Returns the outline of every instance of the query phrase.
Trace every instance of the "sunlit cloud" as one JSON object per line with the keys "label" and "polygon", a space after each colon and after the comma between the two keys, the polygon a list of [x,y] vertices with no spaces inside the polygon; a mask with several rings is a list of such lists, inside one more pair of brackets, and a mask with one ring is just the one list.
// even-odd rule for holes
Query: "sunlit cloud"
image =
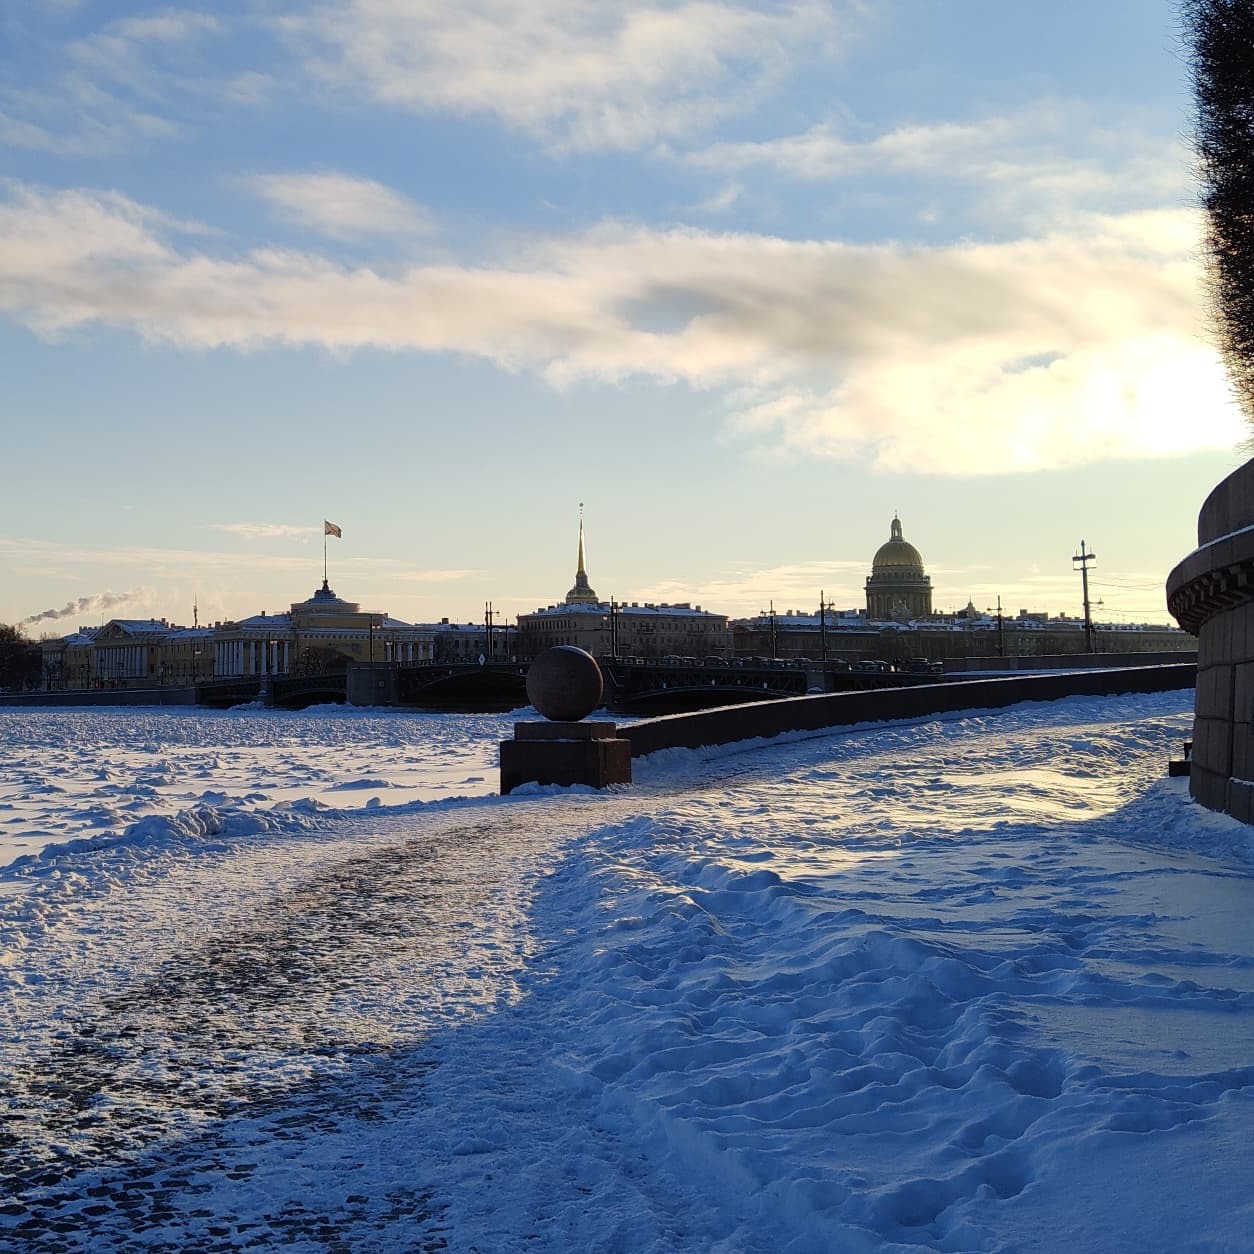
{"label": "sunlit cloud", "polygon": [[665,138],[697,133],[716,119],[747,110],[800,62],[836,57],[861,5],[797,0],[763,11],[724,0],[682,0],[675,4],[622,3],[611,0],[469,0],[452,6],[441,0],[350,0],[277,20],[313,74],[347,94],[414,111],[488,117],[551,146],[570,149],[638,147]]}
{"label": "sunlit cloud", "polygon": [[376,181],[330,171],[307,173],[279,173],[257,174],[246,180],[246,184],[270,204],[279,217],[332,238],[345,239],[374,235],[395,237],[430,232],[435,226],[430,214],[410,199]]}
{"label": "sunlit cloud", "polygon": [[970,474],[1059,467],[1117,457],[1162,457],[1199,449],[1232,447],[1245,433],[1216,352],[1207,339],[1198,217],[1184,210],[1088,217],[1081,228],[993,243],[963,242],[926,247],[640,228],[611,223],[581,235],[542,239],[493,264],[353,267],[316,253],[264,249],[233,257],[186,246],[158,214],[121,196],[11,186],[0,204],[0,310],[47,335],[96,324],[134,329],[149,340],[193,347],[318,346],[340,352],[364,347],[474,355],[508,369],[538,371],[556,387],[637,377],[720,391],[728,408],[725,438],[775,454],[857,459],[884,469]]}

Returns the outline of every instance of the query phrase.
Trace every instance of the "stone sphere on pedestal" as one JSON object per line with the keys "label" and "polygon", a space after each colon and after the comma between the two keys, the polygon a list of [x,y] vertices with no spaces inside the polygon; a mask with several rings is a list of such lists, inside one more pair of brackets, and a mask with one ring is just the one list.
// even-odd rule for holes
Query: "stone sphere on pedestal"
{"label": "stone sphere on pedestal", "polygon": [[603,691],[603,678],[596,660],[585,651],[569,644],[549,648],[534,659],[527,672],[526,689],[529,701],[546,718],[556,721],[578,721],[593,711],[600,702]]}

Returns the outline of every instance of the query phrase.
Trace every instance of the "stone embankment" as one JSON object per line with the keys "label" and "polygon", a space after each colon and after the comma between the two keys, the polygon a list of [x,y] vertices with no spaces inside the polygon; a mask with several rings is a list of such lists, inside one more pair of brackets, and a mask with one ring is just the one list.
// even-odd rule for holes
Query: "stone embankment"
{"label": "stone embankment", "polygon": [[692,748],[854,724],[919,718],[965,710],[998,709],[1026,701],[1048,701],[1074,695],[1102,696],[1136,692],[1157,692],[1193,687],[1198,669],[1192,662],[1162,665],[965,680],[867,692],[845,692],[755,703],[648,720],[620,729],[619,734],[631,742],[633,758],[668,748]]}

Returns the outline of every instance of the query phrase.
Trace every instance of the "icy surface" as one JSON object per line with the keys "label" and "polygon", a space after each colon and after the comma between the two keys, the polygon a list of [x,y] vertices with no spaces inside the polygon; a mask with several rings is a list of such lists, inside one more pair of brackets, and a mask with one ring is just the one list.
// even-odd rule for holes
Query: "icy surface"
{"label": "icy surface", "polygon": [[[5,1075],[0,1248],[71,1249],[942,1251],[1249,1250],[1254,1229],[1254,846],[1249,829],[1196,808],[1164,766],[1191,724],[1191,693],[1019,706],[1007,712],[646,759],[631,789],[493,797],[496,728],[470,718],[346,720],[311,713],[294,747],[278,719],[227,752],[220,718],[157,737],[141,713],[44,743],[30,725],[3,723],[5,743],[37,779],[45,751],[59,766],[61,802],[39,801],[54,843],[0,871],[0,1070]],[[76,831],[91,784],[88,755],[135,764],[146,737],[164,761],[217,752],[223,778],[204,777],[209,799],[175,795],[99,842]],[[485,796],[420,795],[426,744],[483,770]],[[271,736],[286,794],[248,802]],[[357,779],[407,783],[399,805],[361,806],[393,788],[343,788]],[[320,731],[349,765],[332,769],[317,753]]]}
{"label": "icy surface", "polygon": [[379,712],[332,706],[298,713],[247,707],[223,712],[182,709],[129,709],[0,710],[0,865],[70,837],[116,835],[142,817],[176,817],[181,811],[211,809],[239,814],[296,807],[348,809],[489,794],[497,789],[496,744],[509,733],[517,714],[449,717],[431,714]]}

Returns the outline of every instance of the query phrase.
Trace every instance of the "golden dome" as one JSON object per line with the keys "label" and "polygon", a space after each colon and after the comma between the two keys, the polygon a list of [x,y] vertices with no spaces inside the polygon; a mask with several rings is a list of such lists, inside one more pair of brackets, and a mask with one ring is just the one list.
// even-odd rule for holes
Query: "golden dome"
{"label": "golden dome", "polygon": [[917,549],[903,538],[901,524],[896,515],[892,521],[890,539],[878,549],[873,559],[872,574],[899,575],[910,574],[922,576],[924,572],[922,558]]}

